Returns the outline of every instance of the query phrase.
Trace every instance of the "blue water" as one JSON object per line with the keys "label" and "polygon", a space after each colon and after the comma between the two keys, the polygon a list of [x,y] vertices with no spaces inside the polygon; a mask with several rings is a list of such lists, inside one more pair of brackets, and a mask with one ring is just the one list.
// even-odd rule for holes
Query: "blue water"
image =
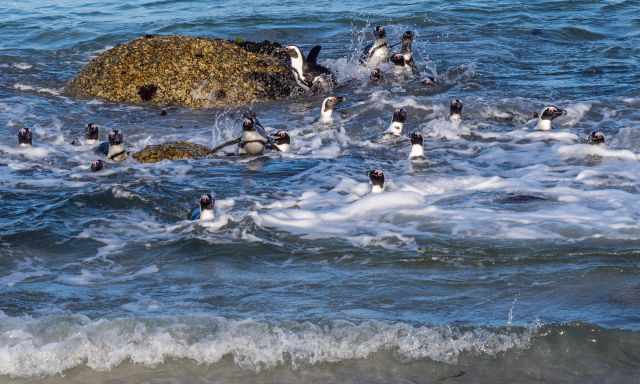
{"label": "blue water", "polygon": [[[273,1],[4,1],[0,5],[0,348],[0,383],[122,382],[205,383],[505,382],[636,383],[640,372],[640,1],[542,1],[523,4],[513,1],[331,2]],[[276,41],[305,48],[322,44],[320,59],[340,80],[334,92],[347,98],[329,125],[318,122],[322,97],[308,96],[254,105],[254,109],[267,129],[287,129],[293,138],[292,152],[248,159],[220,158],[141,165],[131,159],[95,174],[87,171],[94,152],[70,145],[89,122],[123,131],[130,151],[161,142],[187,140],[212,146],[240,133],[240,113],[232,109],[195,111],[179,108],[160,109],[65,97],[63,87],[93,56],[144,34],[175,34]],[[416,32],[414,51],[420,75],[410,80],[389,75],[384,85],[372,85],[356,59],[377,25],[385,25],[392,43],[407,29]],[[425,138],[426,162],[408,162],[408,142],[377,143],[397,107],[408,110],[406,132],[421,131]],[[189,214],[206,191],[216,195],[216,220],[206,226],[189,220]],[[549,132],[536,132],[534,114],[550,103],[568,110]],[[384,194],[369,195],[368,170],[383,168],[388,182]],[[465,104],[460,127],[446,120],[450,99],[459,97]],[[22,126],[34,130],[34,149],[16,148],[16,133]],[[431,73],[448,85],[433,93],[418,80]],[[606,134],[606,146],[584,145],[585,136],[596,129]]]}

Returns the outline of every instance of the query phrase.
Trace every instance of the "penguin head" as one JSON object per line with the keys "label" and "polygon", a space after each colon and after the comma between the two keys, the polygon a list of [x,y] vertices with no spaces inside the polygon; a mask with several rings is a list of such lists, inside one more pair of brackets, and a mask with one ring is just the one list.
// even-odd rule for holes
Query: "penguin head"
{"label": "penguin head", "polygon": [[99,160],[93,160],[91,163],[90,168],[92,172],[97,172],[103,169],[104,167],[104,162],[105,161],[97,159]]}
{"label": "penguin head", "polygon": [[200,207],[201,211],[208,210],[212,210],[214,206],[215,202],[215,201],[211,194],[207,193],[207,194],[202,195],[200,199]]}
{"label": "penguin head", "polygon": [[397,110],[396,108],[393,114],[392,122],[405,123],[407,118],[407,113],[405,109],[403,108],[398,108]]}
{"label": "penguin head", "polygon": [[18,132],[18,144],[21,146],[31,146],[32,144],[32,132],[29,128],[23,127]]}
{"label": "penguin head", "polygon": [[402,42],[403,44],[407,44],[412,42],[414,38],[414,33],[411,31],[406,31],[402,36]]}
{"label": "penguin head", "polygon": [[600,131],[594,131],[589,135],[588,142],[590,144],[604,144],[605,142],[605,138],[604,134]]}
{"label": "penguin head", "polygon": [[272,136],[274,140],[277,145],[288,144],[292,143],[289,135],[286,131],[282,130],[279,130]]}
{"label": "penguin head", "polygon": [[300,48],[294,45],[290,45],[285,47],[285,50],[291,59],[301,59],[302,57],[302,53],[300,49]]}
{"label": "penguin head", "polygon": [[458,99],[453,99],[450,104],[450,116],[455,115],[461,115],[463,107],[463,103]]}
{"label": "penguin head", "polygon": [[405,66],[406,63],[404,55],[399,53],[395,53],[397,54],[393,54],[390,58],[390,60],[394,65],[399,66]]}
{"label": "penguin head", "polygon": [[93,123],[89,123],[86,128],[85,131],[85,139],[90,140],[98,140],[99,136],[99,129],[97,125]]}
{"label": "penguin head", "polygon": [[369,177],[372,187],[372,192],[376,193],[381,192],[384,188],[384,184],[385,180],[383,171],[379,169],[375,169],[369,172]]}
{"label": "penguin head", "polygon": [[242,125],[243,131],[255,131],[255,123],[254,119],[248,116],[245,116]]}
{"label": "penguin head", "polygon": [[550,121],[567,113],[566,110],[564,110],[553,105],[552,105],[545,107],[540,114],[539,117],[542,120],[548,120]]}
{"label": "penguin head", "polygon": [[383,80],[383,75],[381,70],[379,69],[381,68],[376,68],[374,69],[373,69],[370,75],[370,80],[373,82],[379,82]]}
{"label": "penguin head", "polygon": [[117,129],[113,129],[108,135],[108,141],[110,146],[122,145],[124,141],[123,138],[123,134]]}
{"label": "penguin head", "polygon": [[385,38],[386,36],[386,32],[383,26],[376,26],[374,30],[374,34],[375,38],[380,39]]}
{"label": "penguin head", "polygon": [[334,110],[337,106],[338,104],[342,103],[345,99],[344,97],[338,96],[331,96],[324,99],[322,107],[322,112],[328,112]]}
{"label": "penguin head", "polygon": [[435,78],[431,76],[428,76],[420,82],[424,85],[428,87],[434,87],[437,85],[436,80]]}
{"label": "penguin head", "polygon": [[413,132],[410,137],[412,146],[413,145],[423,145],[423,137],[421,133],[419,132]]}

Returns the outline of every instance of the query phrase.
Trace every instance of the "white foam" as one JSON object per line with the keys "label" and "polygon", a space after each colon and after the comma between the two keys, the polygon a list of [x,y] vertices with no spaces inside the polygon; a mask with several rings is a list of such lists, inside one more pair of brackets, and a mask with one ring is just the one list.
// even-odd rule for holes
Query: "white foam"
{"label": "white foam", "polygon": [[290,322],[281,324],[200,316],[141,319],[92,320],[82,316],[34,318],[5,318],[0,325],[0,374],[23,378],[60,374],[71,368],[85,366],[98,371],[110,370],[127,361],[147,366],[154,366],[170,359],[189,359],[198,364],[213,364],[230,355],[236,365],[246,370],[259,371],[280,366],[288,366],[294,369],[324,363],[332,363],[353,359],[366,359],[375,353],[389,351],[396,352],[402,360],[429,360],[454,364],[462,353],[475,353],[490,356],[516,348],[526,348],[535,334],[536,328],[496,330],[478,328],[465,330],[452,327],[411,326],[407,324],[370,321],[359,323],[336,321],[319,324],[307,322]]}
{"label": "white foam", "polygon": [[15,83],[13,86],[14,89],[22,91],[34,91],[40,93],[44,93],[56,96],[60,95],[62,91],[62,89],[55,89],[43,87],[38,87],[30,85],[19,83]]}

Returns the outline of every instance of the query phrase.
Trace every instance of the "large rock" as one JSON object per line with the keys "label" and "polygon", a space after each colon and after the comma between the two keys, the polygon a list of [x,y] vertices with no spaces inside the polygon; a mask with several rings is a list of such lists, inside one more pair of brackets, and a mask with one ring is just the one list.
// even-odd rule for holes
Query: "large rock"
{"label": "large rock", "polygon": [[183,36],[145,36],[106,51],[91,61],[67,86],[66,93],[71,96],[89,98],[97,97],[115,102],[138,103],[150,103],[156,105],[178,105],[196,108],[239,106],[258,101],[285,98],[298,89],[290,68],[288,56],[280,50],[281,45],[266,41],[262,43],[236,42],[214,39]]}
{"label": "large rock", "polygon": [[146,147],[142,150],[133,154],[133,158],[142,163],[153,163],[165,160],[170,160],[193,159],[203,158],[212,154],[212,150],[205,146],[184,141],[175,142],[156,145],[151,145]]}

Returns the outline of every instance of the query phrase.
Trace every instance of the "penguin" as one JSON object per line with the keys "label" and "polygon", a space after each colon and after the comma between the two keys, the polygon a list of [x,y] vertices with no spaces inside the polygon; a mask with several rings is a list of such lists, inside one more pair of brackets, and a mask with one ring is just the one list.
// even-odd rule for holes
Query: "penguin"
{"label": "penguin", "polygon": [[586,143],[596,145],[602,144],[605,144],[605,138],[604,134],[600,131],[593,131],[589,136]]}
{"label": "penguin", "polygon": [[104,161],[99,159],[97,160],[93,160],[90,165],[90,170],[93,172],[97,172],[103,169],[104,167]]}
{"label": "penguin", "polygon": [[407,118],[407,114],[406,109],[400,108],[395,110],[393,114],[392,121],[388,128],[384,133],[384,138],[388,139],[398,137],[402,135],[403,128]]}
{"label": "penguin", "polygon": [[393,64],[393,72],[397,75],[404,75],[404,74],[408,75],[412,73],[413,69],[410,63],[406,60],[404,55],[400,53],[396,53],[391,56],[389,61]]}
{"label": "penguin", "polygon": [[18,132],[18,145],[21,147],[31,147],[32,145],[32,132],[29,128],[23,127]]}
{"label": "penguin", "polygon": [[290,147],[291,141],[289,134],[285,131],[283,130],[279,130],[281,131],[278,131],[274,134],[272,136],[274,142],[273,145],[274,146],[281,152],[288,152]]}
{"label": "penguin", "polygon": [[332,121],[333,110],[334,111],[338,104],[344,102],[345,98],[340,96],[331,96],[324,99],[321,106],[321,113],[320,120],[325,123],[328,123]]}
{"label": "penguin", "polygon": [[410,137],[411,141],[411,150],[409,156],[409,160],[421,160],[425,158],[424,154],[423,141],[423,137],[421,133],[417,132],[413,132]]}
{"label": "penguin", "polygon": [[[99,127],[93,123],[89,123],[85,129],[84,145],[92,146],[97,144],[99,139]],[[79,146],[83,144],[81,140],[76,138],[72,141],[71,145]]]}
{"label": "penguin", "polygon": [[556,118],[566,114],[567,111],[552,105],[551,105],[544,108],[540,114],[534,114],[535,117],[538,117],[537,128],[539,130],[547,131],[552,129],[552,123],[551,125],[552,120],[556,119]]}
{"label": "penguin", "polygon": [[369,172],[369,177],[371,185],[371,193],[375,194],[380,193],[384,191],[384,184],[385,180],[383,170],[375,169]]}
{"label": "penguin", "polygon": [[365,47],[365,48],[361,56],[360,62],[365,65],[372,68],[378,67],[379,65],[388,61],[389,60],[390,52],[389,46],[386,37],[386,32],[383,26],[377,26],[374,30],[374,35],[375,39],[373,43]]}
{"label": "penguin", "polygon": [[296,81],[299,86],[306,91],[314,90],[318,90],[323,92],[328,91],[332,87],[335,80],[330,70],[325,67],[318,64],[317,59],[322,47],[318,44],[312,48],[306,58],[306,60],[301,49],[294,45],[290,45],[284,48],[291,60],[291,67]]}
{"label": "penguin", "polygon": [[369,79],[371,83],[380,83],[384,80],[382,72],[380,69],[381,68],[375,68],[371,71]]}
{"label": "penguin", "polygon": [[394,65],[394,71],[398,74],[406,73],[407,74],[412,74],[417,72],[417,68],[413,59],[412,50],[412,46],[414,35],[412,31],[406,31],[403,35],[401,41],[401,49],[399,53],[395,53],[391,56],[390,60]]}
{"label": "penguin", "polygon": [[212,195],[207,193],[201,196],[199,203],[200,205],[199,209],[194,209],[191,216],[193,220],[198,220],[201,222],[206,221],[210,221],[214,219],[214,211],[213,209],[215,204],[215,200]]}
{"label": "penguin", "polygon": [[[243,155],[261,155],[264,151],[269,140],[266,134],[254,114],[249,114],[245,116],[243,123],[243,132],[238,145],[238,154]],[[260,129],[257,127],[260,126]]]}
{"label": "penguin", "polygon": [[126,152],[124,145],[124,141],[123,134],[117,129],[113,129],[108,135],[108,142],[104,142],[99,145],[96,149],[96,153],[106,156],[108,160],[119,162],[125,160],[128,156],[128,152]]}
{"label": "penguin", "polygon": [[449,119],[452,123],[458,125],[461,121],[461,115],[463,107],[463,103],[458,99],[453,99],[450,104],[450,112]]}

